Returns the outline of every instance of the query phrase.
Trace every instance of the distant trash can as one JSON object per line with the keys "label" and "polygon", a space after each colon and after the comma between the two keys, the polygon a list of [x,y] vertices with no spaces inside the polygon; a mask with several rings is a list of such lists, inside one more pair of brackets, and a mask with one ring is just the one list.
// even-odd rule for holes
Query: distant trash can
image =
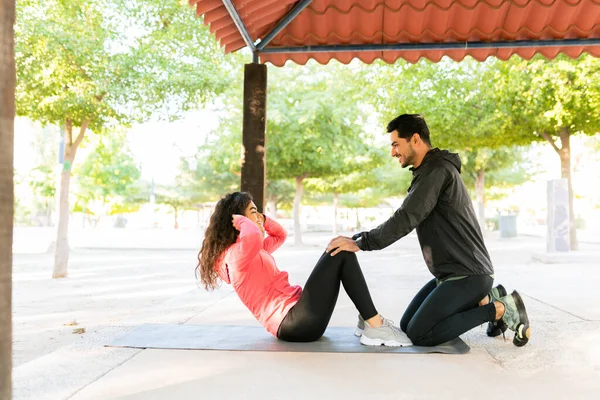
{"label": "distant trash can", "polygon": [[517,215],[499,215],[499,223],[500,237],[517,237]]}

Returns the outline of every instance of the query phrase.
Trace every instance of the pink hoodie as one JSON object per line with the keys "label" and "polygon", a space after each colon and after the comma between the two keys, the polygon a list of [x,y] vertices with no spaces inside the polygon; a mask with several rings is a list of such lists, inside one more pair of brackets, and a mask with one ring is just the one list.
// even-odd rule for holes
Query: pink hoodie
{"label": "pink hoodie", "polygon": [[263,239],[263,235],[255,223],[246,217],[236,219],[236,226],[240,232],[237,242],[227,248],[216,264],[216,271],[224,282],[231,284],[242,301],[262,325],[272,334],[276,337],[279,326],[289,311],[299,300],[302,290],[300,286],[290,286],[288,279],[288,273],[279,271],[271,254],[284,243],[288,233],[277,222],[270,218],[265,218],[264,227],[269,236]]}

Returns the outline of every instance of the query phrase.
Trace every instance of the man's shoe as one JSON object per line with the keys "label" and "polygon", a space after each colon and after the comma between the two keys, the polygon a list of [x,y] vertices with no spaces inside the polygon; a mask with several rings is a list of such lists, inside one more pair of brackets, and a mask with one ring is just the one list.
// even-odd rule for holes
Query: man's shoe
{"label": "man's shoe", "polygon": [[515,336],[512,343],[518,347],[521,347],[528,343],[530,336],[530,329],[528,317],[523,300],[516,290],[512,294],[501,298],[499,301],[503,303],[505,307],[505,311],[501,319],[507,324],[508,328],[515,332]]}
{"label": "man's shoe", "polygon": [[[501,318],[500,320],[491,322],[488,323],[487,331],[486,332],[488,337],[496,337],[504,333],[508,328],[505,322]],[[496,301],[500,301],[500,298],[505,297],[507,293],[506,289],[501,285],[497,285],[499,286],[494,287],[489,294],[490,300],[490,304]]]}
{"label": "man's shoe", "polygon": [[369,346],[378,346],[403,347],[412,346],[412,343],[405,333],[403,332],[397,327],[393,325],[393,321],[388,320],[382,317],[383,321],[382,327],[374,328],[365,323],[363,333],[360,340],[361,344]]}
{"label": "man's shoe", "polygon": [[363,336],[361,335],[363,334],[365,327],[365,322],[362,316],[359,313],[358,318],[357,326],[354,333],[357,337]]}

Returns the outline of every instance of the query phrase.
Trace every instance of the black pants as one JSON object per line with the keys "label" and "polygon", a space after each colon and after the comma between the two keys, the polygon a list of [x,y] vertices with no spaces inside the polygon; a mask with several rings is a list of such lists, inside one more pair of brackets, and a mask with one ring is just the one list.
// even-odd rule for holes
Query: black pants
{"label": "black pants", "polygon": [[293,342],[308,342],[317,340],[323,335],[332,315],[338,297],[341,281],[345,290],[361,315],[365,319],[370,319],[378,314],[373,303],[365,280],[356,257],[354,253],[342,251],[335,256],[325,253],[320,258],[313,270],[306,283],[298,303],[291,308],[279,327],[277,337],[283,340]]}
{"label": "black pants", "polygon": [[495,306],[491,303],[485,306],[478,306],[479,302],[489,293],[494,280],[488,275],[479,275],[451,281],[445,281],[437,287],[435,278],[427,283],[417,294],[411,302],[402,317],[400,327],[408,336],[415,345],[426,346],[434,346],[451,340],[477,326],[495,319]]}

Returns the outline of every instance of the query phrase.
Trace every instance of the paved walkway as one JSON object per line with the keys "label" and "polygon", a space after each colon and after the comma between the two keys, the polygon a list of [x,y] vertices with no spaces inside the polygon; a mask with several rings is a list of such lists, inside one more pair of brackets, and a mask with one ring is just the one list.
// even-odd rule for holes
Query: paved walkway
{"label": "paved walkway", "polygon": [[[469,354],[460,356],[436,355],[285,353],[120,349],[102,347],[114,338],[143,323],[232,324],[258,325],[228,286],[211,293],[195,287],[193,275],[197,254],[190,250],[81,250],[73,252],[69,279],[50,280],[52,257],[46,254],[15,255],[14,282],[15,365],[14,384],[16,399],[164,399],[213,398],[236,399],[362,399],[373,396],[384,399],[427,399],[432,398],[481,399],[498,389],[501,398],[593,398],[600,388],[600,314],[599,267],[600,245],[584,244],[577,263],[548,264],[534,260],[532,256],[544,250],[544,239],[533,237],[506,239],[491,236],[486,239],[496,268],[496,279],[510,289],[517,288],[524,296],[533,326],[533,338],[525,348],[517,348],[499,338],[486,338],[483,325],[462,336],[473,349]],[[404,309],[414,294],[430,277],[421,258],[416,237],[410,236],[383,251],[358,254],[375,302],[381,314],[398,322]],[[279,266],[290,272],[291,283],[303,283],[324,246],[325,237],[313,235],[306,238],[306,246],[299,248],[286,245],[276,253]],[[356,312],[346,295],[342,293],[331,323],[334,327],[355,325]],[[73,328],[85,328],[85,334],[72,334]]]}

